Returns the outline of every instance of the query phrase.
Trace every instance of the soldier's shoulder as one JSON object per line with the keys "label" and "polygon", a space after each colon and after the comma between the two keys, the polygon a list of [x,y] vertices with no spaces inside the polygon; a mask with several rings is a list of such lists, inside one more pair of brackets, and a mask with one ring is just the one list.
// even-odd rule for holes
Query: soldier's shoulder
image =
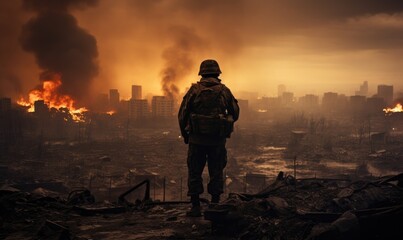
{"label": "soldier's shoulder", "polygon": [[224,84],[222,84],[223,90],[227,92],[231,93],[231,90]]}
{"label": "soldier's shoulder", "polygon": [[190,88],[189,91],[193,92],[197,90],[199,87],[199,83],[192,83]]}
{"label": "soldier's shoulder", "polygon": [[192,83],[185,96],[186,98],[186,96],[190,96],[196,93],[198,88],[198,84],[196,83]]}

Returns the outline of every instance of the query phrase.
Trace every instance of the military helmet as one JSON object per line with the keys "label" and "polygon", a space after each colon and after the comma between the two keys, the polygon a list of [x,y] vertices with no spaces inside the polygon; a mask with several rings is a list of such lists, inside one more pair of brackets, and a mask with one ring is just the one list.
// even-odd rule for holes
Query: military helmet
{"label": "military helmet", "polygon": [[201,63],[200,68],[198,75],[204,75],[213,74],[217,74],[217,75],[221,74],[221,71],[217,62],[217,61],[210,59],[206,59],[208,60],[205,60]]}

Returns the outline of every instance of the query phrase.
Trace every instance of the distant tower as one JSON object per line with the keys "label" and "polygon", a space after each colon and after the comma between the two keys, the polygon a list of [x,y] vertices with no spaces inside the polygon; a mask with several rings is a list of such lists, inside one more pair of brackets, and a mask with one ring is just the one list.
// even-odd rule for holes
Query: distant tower
{"label": "distant tower", "polygon": [[393,85],[378,85],[377,92],[377,97],[383,98],[384,100],[387,104],[391,104],[393,100]]}
{"label": "distant tower", "polygon": [[110,89],[109,94],[109,106],[115,110],[117,110],[119,105],[120,99],[120,95],[117,89]]}
{"label": "distant tower", "polygon": [[132,85],[132,95],[131,99],[134,100],[138,100],[142,99],[142,86],[138,85]]}
{"label": "distant tower", "polygon": [[284,84],[280,84],[279,86],[278,84],[278,97],[281,97],[286,90],[286,86]]}
{"label": "distant tower", "polygon": [[360,90],[355,92],[355,95],[362,96],[367,96],[368,94],[368,81],[364,81],[362,85],[360,85]]}
{"label": "distant tower", "polygon": [[368,81],[364,81],[363,85],[360,86],[360,91],[365,95],[363,96],[367,96],[368,92]]}

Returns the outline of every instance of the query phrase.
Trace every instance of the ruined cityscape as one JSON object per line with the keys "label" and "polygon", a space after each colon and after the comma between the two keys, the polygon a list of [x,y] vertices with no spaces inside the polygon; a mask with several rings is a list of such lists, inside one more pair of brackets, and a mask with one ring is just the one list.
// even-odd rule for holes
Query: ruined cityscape
{"label": "ruined cityscape", "polygon": [[[181,216],[181,207],[186,209],[187,189],[186,146],[181,138],[177,120],[178,104],[166,96],[153,96],[150,103],[142,97],[142,86],[132,85],[132,97],[128,100],[120,100],[118,89],[110,89],[109,94],[100,94],[93,107],[79,111],[72,111],[68,103],[40,99],[31,103],[1,97],[1,181],[6,184],[1,191],[13,195],[4,195],[1,203],[5,211],[19,211],[20,205],[7,205],[17,196],[21,197],[22,191],[31,192],[30,196],[24,195],[24,201],[45,201],[39,205],[45,208],[51,203],[62,201],[63,194],[69,194],[63,209],[73,206],[80,211],[94,211],[90,215],[109,209],[121,214],[126,211],[117,209],[119,196],[133,186],[147,179],[150,206],[135,201],[144,198],[144,189],[131,194],[129,200],[134,206],[148,209],[152,214],[161,203],[173,203],[166,218],[176,216],[174,221]],[[241,115],[234,132],[228,143],[228,165],[225,171],[225,194],[255,194],[275,190],[270,187],[281,172],[284,176],[287,191],[277,194],[293,194],[286,207],[283,202],[273,207],[273,211],[288,211],[292,208],[308,211],[320,211],[324,206],[315,206],[331,199],[336,208],[356,210],[364,209],[374,204],[397,204],[401,199],[398,188],[379,185],[359,186],[368,189],[337,198],[326,191],[351,189],[358,179],[366,178],[369,183],[383,181],[403,171],[402,160],[403,125],[402,94],[394,92],[393,86],[378,85],[376,94],[370,95],[368,91],[369,82],[363,82],[353,97],[328,91],[321,96],[310,94],[297,98],[282,85],[278,85],[278,97],[258,97],[257,92],[237,92]],[[29,212],[35,209],[31,205],[25,210],[24,221],[33,221]],[[56,96],[53,88],[42,88],[43,96]],[[3,235],[19,224],[11,220],[13,226],[7,225],[8,219],[4,224]],[[263,207],[256,201],[249,211],[259,211],[255,207]],[[345,201],[353,197],[361,198],[344,206]],[[294,187],[307,188],[311,193],[305,194]],[[255,229],[251,234],[263,234],[264,229]],[[56,206],[50,206],[46,214],[61,210],[51,210]],[[99,234],[99,238],[110,237],[107,233]],[[86,231],[76,226],[84,236]],[[93,206],[87,204],[99,204],[99,209]],[[301,206],[292,205],[300,201]],[[313,201],[306,198],[318,198]]]}
{"label": "ruined cityscape", "polygon": [[[403,97],[401,50],[403,45],[399,40],[403,24],[403,4],[387,0],[384,5],[368,0],[371,4],[355,5],[346,0],[334,5],[317,1],[284,2],[252,0],[222,1],[177,0],[149,2],[145,1],[51,0],[21,0],[0,2],[0,51],[0,96],[0,239],[57,239],[61,240],[118,239],[269,239],[299,240],[372,239],[401,239],[403,235]],[[191,152],[178,120],[182,100],[199,79],[197,73],[200,61],[210,58],[218,58],[217,74],[236,99],[241,112],[226,140],[226,165],[224,169],[223,193],[216,203],[207,191],[210,169],[205,168],[202,175],[205,192],[200,195],[201,214],[193,217],[188,214],[193,202],[189,193],[189,160]],[[222,17],[220,24],[198,12]],[[217,36],[216,41],[206,37],[205,33]],[[104,21],[104,13],[110,14],[110,20]],[[204,78],[201,64],[199,75]]]}

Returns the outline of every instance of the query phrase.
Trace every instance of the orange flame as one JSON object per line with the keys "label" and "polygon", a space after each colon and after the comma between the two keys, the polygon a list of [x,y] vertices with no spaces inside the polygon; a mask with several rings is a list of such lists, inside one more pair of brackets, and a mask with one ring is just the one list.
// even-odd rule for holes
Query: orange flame
{"label": "orange flame", "polygon": [[386,108],[382,110],[386,113],[384,114],[387,114],[399,112],[403,112],[403,109],[402,104],[399,103],[398,102],[394,108]]}
{"label": "orange flame", "polygon": [[37,89],[30,91],[29,96],[27,101],[22,96],[16,103],[22,106],[29,107],[28,112],[35,112],[34,105],[35,101],[42,100],[51,108],[61,109],[62,108],[67,108],[74,121],[84,121],[82,113],[89,111],[85,108],[74,108],[74,100],[70,96],[66,95],[58,94],[57,90],[62,84],[61,80],[61,76],[58,74],[54,74],[54,79],[50,80],[45,80],[42,85],[42,89]]}
{"label": "orange flame", "polygon": [[116,112],[113,110],[109,111],[105,113],[111,116],[115,114]]}

